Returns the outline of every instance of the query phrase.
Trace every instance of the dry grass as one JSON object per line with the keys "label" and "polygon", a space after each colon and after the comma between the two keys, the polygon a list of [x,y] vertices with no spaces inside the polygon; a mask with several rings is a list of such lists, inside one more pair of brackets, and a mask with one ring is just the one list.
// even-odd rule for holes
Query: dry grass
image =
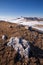
{"label": "dry grass", "polygon": [[[28,63],[26,63],[26,60],[24,59],[22,61],[19,61],[17,63],[15,63],[15,57],[17,56],[15,54],[17,53],[14,50],[13,48],[7,47],[2,44],[3,43],[10,39],[9,38],[13,36],[16,37],[17,36],[17,37],[22,37],[22,38],[25,38],[26,40],[30,41],[34,46],[36,46],[41,49],[43,50],[43,34],[40,34],[38,32],[30,31],[30,30],[26,30],[25,27],[22,26],[19,26],[19,25],[15,24],[12,23],[12,24],[7,22],[0,22],[0,42],[2,45],[0,45],[0,49],[1,51],[0,51],[0,65],[27,65],[28,64],[28,65],[32,65],[33,64],[33,65],[37,65],[38,59],[35,58],[35,57],[32,57],[29,59]],[[8,39],[5,41],[2,40],[2,38],[1,38],[3,34],[6,34],[8,36]],[[40,61],[39,65],[43,65],[43,59],[41,59],[39,58],[39,61]],[[12,26],[12,28],[9,27],[9,26]],[[36,61],[37,61],[37,62]],[[35,63],[36,62],[36,63]],[[40,64],[41,63],[41,64]]]}

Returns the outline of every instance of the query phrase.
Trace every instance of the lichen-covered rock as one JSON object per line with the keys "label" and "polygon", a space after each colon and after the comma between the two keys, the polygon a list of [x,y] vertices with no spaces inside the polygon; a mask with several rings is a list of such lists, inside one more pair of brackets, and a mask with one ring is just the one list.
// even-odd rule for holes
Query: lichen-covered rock
{"label": "lichen-covered rock", "polygon": [[29,45],[28,41],[27,41],[24,39],[16,37],[11,37],[8,43],[6,44],[9,46],[13,46],[14,50],[20,54],[22,58],[24,55],[24,57],[28,57],[30,49],[30,45]]}
{"label": "lichen-covered rock", "polygon": [[15,38],[13,37],[12,36],[7,44],[9,46],[13,46],[15,43]]}

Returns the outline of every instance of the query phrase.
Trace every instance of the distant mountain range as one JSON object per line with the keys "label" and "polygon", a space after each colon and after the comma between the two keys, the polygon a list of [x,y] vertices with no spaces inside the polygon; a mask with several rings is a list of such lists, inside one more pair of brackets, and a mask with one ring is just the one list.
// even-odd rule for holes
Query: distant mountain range
{"label": "distant mountain range", "polygon": [[16,18],[12,19],[14,18],[10,19],[12,18],[8,19],[10,18],[0,18],[0,20],[8,21],[11,20],[15,20],[24,19],[26,21],[43,21],[43,18],[37,17],[22,17],[22,16],[19,18],[14,19]]}
{"label": "distant mountain range", "polygon": [[[43,18],[33,17],[20,17],[26,19],[26,20],[37,21],[43,21]],[[20,19],[19,17],[18,19]]]}

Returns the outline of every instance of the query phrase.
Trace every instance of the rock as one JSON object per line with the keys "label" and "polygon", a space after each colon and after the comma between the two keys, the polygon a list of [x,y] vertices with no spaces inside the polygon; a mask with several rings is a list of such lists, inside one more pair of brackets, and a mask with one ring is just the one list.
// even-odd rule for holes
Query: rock
{"label": "rock", "polygon": [[29,30],[32,31],[32,27],[30,25]]}
{"label": "rock", "polygon": [[24,50],[21,44],[16,44],[16,45],[12,47],[21,55],[23,55]]}
{"label": "rock", "polygon": [[12,36],[7,44],[9,46],[13,46],[15,43],[15,38],[13,37]]}
{"label": "rock", "polygon": [[28,58],[30,53],[29,54],[30,50],[30,46],[28,44],[28,46],[24,51],[24,57],[27,58]]}
{"label": "rock", "polygon": [[17,37],[15,37],[15,43],[19,43],[19,38]]}
{"label": "rock", "polygon": [[29,54],[30,48],[29,42],[24,39],[16,37],[11,37],[7,45],[9,46],[13,46],[14,50],[20,54],[23,59],[23,56],[27,58]]}
{"label": "rock", "polygon": [[25,26],[25,29],[29,29],[29,27],[27,26]]}
{"label": "rock", "polygon": [[13,41],[14,43],[15,39],[14,36],[13,38],[12,36],[9,41],[12,42]]}
{"label": "rock", "polygon": [[2,35],[2,40],[7,40],[8,36],[7,38],[7,35]]}
{"label": "rock", "polygon": [[9,25],[9,28],[13,28],[13,26],[11,25]]}
{"label": "rock", "polygon": [[23,43],[22,44],[24,48],[28,47],[28,43],[24,38],[22,41]]}
{"label": "rock", "polygon": [[7,44],[8,46],[12,46],[18,43],[19,43],[19,38],[17,37],[11,37],[8,43]]}

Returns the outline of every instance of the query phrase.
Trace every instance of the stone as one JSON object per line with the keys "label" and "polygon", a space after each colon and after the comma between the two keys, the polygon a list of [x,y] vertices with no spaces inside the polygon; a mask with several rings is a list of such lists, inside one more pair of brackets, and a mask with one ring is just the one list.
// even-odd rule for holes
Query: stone
{"label": "stone", "polygon": [[29,27],[27,26],[25,26],[25,29],[29,29]]}
{"label": "stone", "polygon": [[23,43],[22,44],[24,48],[28,47],[28,43],[24,38],[22,41]]}
{"label": "stone", "polygon": [[30,53],[29,54],[30,50],[30,46],[28,44],[28,46],[24,51],[24,57],[27,58],[28,58]]}
{"label": "stone", "polygon": [[17,37],[15,37],[15,43],[19,43],[19,38]]}
{"label": "stone", "polygon": [[7,35],[2,35],[2,40],[7,40],[8,36],[7,38]]}
{"label": "stone", "polygon": [[13,37],[12,36],[7,44],[9,46],[13,46],[15,43],[15,38]]}
{"label": "stone", "polygon": [[24,50],[21,44],[16,44],[16,45],[12,47],[15,49],[22,57],[23,55]]}
{"label": "stone", "polygon": [[13,26],[11,25],[9,25],[9,28],[13,28]]}
{"label": "stone", "polygon": [[16,37],[11,37],[8,43],[7,44],[8,46],[12,46],[16,52],[18,52],[23,59],[23,55],[25,58],[28,58],[29,54],[30,48],[29,42],[24,39]]}
{"label": "stone", "polygon": [[32,31],[32,27],[30,25],[29,30]]}

